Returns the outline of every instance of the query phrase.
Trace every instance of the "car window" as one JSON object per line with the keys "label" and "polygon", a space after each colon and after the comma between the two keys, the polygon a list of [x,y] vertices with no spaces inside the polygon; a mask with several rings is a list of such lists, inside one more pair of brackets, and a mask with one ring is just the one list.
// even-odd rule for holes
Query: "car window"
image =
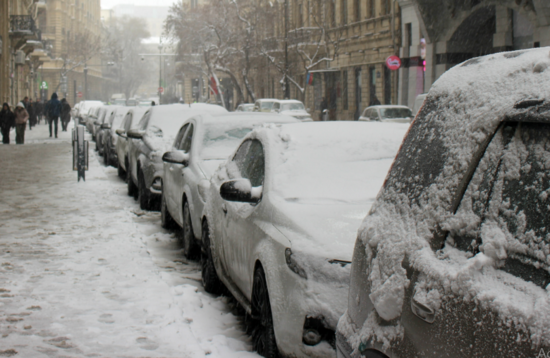
{"label": "car window", "polygon": [[378,111],[375,109],[371,109],[370,112],[371,110],[369,118],[373,119],[374,120],[379,120],[379,118]]}
{"label": "car window", "polygon": [[187,123],[179,130],[175,140],[174,143],[174,147],[178,149],[179,149],[182,142],[182,140],[190,124],[188,123]]}
{"label": "car window", "polygon": [[189,152],[191,148],[193,136],[194,128],[193,124],[189,124],[189,127],[187,131],[186,131],[180,146],[179,149],[185,152]]}
{"label": "car window", "polygon": [[126,118],[124,124],[124,129],[127,133],[129,131],[132,125],[133,115],[132,113],[128,113],[126,116]]}
{"label": "car window", "polygon": [[380,112],[382,119],[401,118],[409,118],[413,116],[411,110],[407,108],[381,108]]}
{"label": "car window", "polygon": [[246,158],[247,153],[252,141],[248,140],[243,142],[235,154],[232,161],[229,164],[227,168],[228,170],[228,174],[231,179],[244,178],[246,174],[245,168]]}
{"label": "car window", "polygon": [[[488,250],[488,247],[497,245],[497,239],[503,249],[505,261],[502,269],[516,276],[545,288],[550,282],[550,258],[548,254],[550,247],[550,236],[547,228],[550,228],[549,206],[547,200],[550,193],[550,140],[550,126],[546,124],[522,123],[516,127],[506,126],[492,141],[474,175],[457,212],[458,220],[469,224],[455,235],[456,247],[474,252]],[[468,213],[472,215],[468,220]]]}
{"label": "car window", "polygon": [[265,161],[263,149],[261,142],[257,140],[253,140],[251,144],[247,154],[246,167],[246,174],[245,178],[249,179],[253,187],[257,187],[263,185],[264,180],[265,168]]}
{"label": "car window", "polygon": [[140,130],[145,130],[147,127],[150,117],[150,113],[151,112],[147,111],[142,118],[139,123],[138,126]]}
{"label": "car window", "polygon": [[259,102],[256,102],[254,105],[254,111],[259,111],[260,106]]}
{"label": "car window", "polygon": [[267,102],[262,102],[261,104],[261,108],[264,109],[271,109],[273,106],[274,102],[269,102],[265,101]]}
{"label": "car window", "polygon": [[280,106],[280,104],[278,103],[274,103],[273,106],[273,110],[279,110]]}

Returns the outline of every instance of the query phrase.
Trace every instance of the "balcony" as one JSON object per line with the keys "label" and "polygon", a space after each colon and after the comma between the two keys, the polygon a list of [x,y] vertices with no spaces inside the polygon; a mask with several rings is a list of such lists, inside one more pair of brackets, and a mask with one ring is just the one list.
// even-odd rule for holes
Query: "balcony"
{"label": "balcony", "polygon": [[13,35],[34,35],[37,31],[34,19],[29,15],[10,15],[10,33]]}

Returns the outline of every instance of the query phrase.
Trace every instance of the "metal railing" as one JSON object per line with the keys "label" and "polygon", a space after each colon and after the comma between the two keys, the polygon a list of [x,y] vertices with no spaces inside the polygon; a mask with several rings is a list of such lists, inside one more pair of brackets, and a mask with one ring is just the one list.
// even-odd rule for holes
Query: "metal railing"
{"label": "metal railing", "polygon": [[15,33],[29,33],[31,34],[37,31],[34,19],[29,15],[10,15],[10,32]]}

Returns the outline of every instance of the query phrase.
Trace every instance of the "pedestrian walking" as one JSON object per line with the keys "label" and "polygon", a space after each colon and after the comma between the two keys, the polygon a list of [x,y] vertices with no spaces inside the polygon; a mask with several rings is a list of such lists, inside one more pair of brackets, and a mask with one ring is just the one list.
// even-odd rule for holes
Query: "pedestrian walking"
{"label": "pedestrian walking", "polygon": [[71,117],[70,113],[71,109],[71,107],[67,100],[64,97],[61,101],[61,115],[62,131],[67,131],[67,127],[69,122],[70,122]]}
{"label": "pedestrian walking", "polygon": [[52,124],[54,124],[54,128],[55,138],[57,138],[58,128],[59,117],[61,113],[61,103],[58,99],[58,95],[54,92],[51,97],[50,101],[47,102],[46,107],[46,113],[48,118],[49,126],[50,137],[52,137]]}
{"label": "pedestrian walking", "polygon": [[376,95],[373,95],[373,96],[369,104],[369,106],[380,105],[381,105],[381,103],[378,99]]}
{"label": "pedestrian walking", "polygon": [[325,97],[322,97],[322,100],[320,104],[320,121],[327,120],[327,118],[324,118],[325,114],[326,114],[325,111],[326,110],[328,109],[328,103]]}
{"label": "pedestrian walking", "polygon": [[15,127],[15,118],[14,114],[11,110],[8,103],[4,103],[0,112],[0,128],[2,133],[3,139],[3,144],[10,144],[10,132],[11,128]]}
{"label": "pedestrian walking", "polygon": [[27,111],[29,115],[29,119],[28,124],[29,122],[29,130],[31,130],[33,126],[36,126],[37,122],[36,114],[34,105],[31,98],[29,100],[26,106]]}
{"label": "pedestrian walking", "polygon": [[42,118],[43,112],[43,106],[41,102],[37,99],[34,104],[34,108],[37,120],[37,124],[39,124]]}
{"label": "pedestrian walking", "polygon": [[23,103],[19,102],[16,107],[14,113],[15,117],[16,137],[16,144],[24,144],[24,136],[27,123],[29,115]]}

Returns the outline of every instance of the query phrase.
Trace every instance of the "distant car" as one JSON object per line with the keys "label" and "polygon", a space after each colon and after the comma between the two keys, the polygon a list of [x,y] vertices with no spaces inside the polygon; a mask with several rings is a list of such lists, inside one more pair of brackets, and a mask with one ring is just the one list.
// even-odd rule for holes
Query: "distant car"
{"label": "distant car", "polygon": [[159,210],[162,191],[163,171],[162,155],[171,149],[175,138],[183,123],[192,116],[203,113],[227,113],[226,109],[220,106],[201,103],[188,104],[158,105],[150,107],[141,119],[137,128],[128,131],[126,135],[130,138],[128,152],[130,174],[128,178],[129,193],[134,193],[137,189],[137,196],[142,210]]}
{"label": "distant car", "polygon": [[255,101],[253,111],[256,112],[271,112],[273,105],[276,101],[279,101],[276,99],[259,99]]}
{"label": "distant car", "polygon": [[420,110],[427,96],[427,93],[425,93],[417,96],[414,103],[413,111],[413,115],[416,116]]}
{"label": "distant car", "polygon": [[312,121],[312,117],[306,110],[305,106],[301,101],[295,100],[278,100],[273,103],[272,112],[273,112],[290,116],[305,122],[308,121]]}
{"label": "distant car", "polygon": [[249,314],[254,350],[266,357],[278,357],[278,352],[285,357],[335,357],[335,331],[338,320],[346,308],[351,257],[357,230],[363,215],[368,214],[409,125],[396,123],[320,122],[260,127],[247,135],[234,153],[212,174],[203,223],[203,284],[208,292],[221,292],[223,283]]}
{"label": "distant car", "polygon": [[96,106],[98,107],[91,107],[88,111],[85,116],[83,116],[85,119],[85,125],[87,129],[90,134],[93,134],[93,129],[94,123],[97,118],[97,114],[101,106]]}
{"label": "distant car", "polygon": [[200,251],[200,243],[202,232],[202,226],[201,219],[207,191],[211,174],[234,150],[244,136],[255,127],[269,123],[293,123],[297,120],[291,117],[259,113],[231,113],[229,114],[203,114],[192,117],[181,128],[174,142],[171,151],[164,154],[164,179],[162,187],[161,216],[163,227],[171,227],[175,223],[183,229],[182,241],[185,255],[189,258],[195,257]]}
{"label": "distant car", "polygon": [[138,105],[140,107],[151,107],[151,103],[153,102],[146,100],[148,101],[140,101]]}
{"label": "distant car", "polygon": [[96,130],[95,138],[96,146],[96,150],[101,157],[104,153],[104,145],[105,143],[104,138],[107,131],[110,131],[113,122],[117,114],[117,110],[125,107],[122,106],[110,106],[106,107],[106,111],[107,110],[103,121],[99,125],[99,126]]}
{"label": "distant car", "polygon": [[101,106],[104,104],[100,101],[82,101],[78,103],[74,107],[73,111],[72,116],[77,118],[80,124],[85,124],[86,122],[86,116],[91,108],[94,107]]}
{"label": "distant car", "polygon": [[550,234],[550,209],[549,205],[550,171],[550,50],[545,48],[499,53],[471,59],[448,70],[433,84],[422,108],[413,122],[372,209],[359,228],[353,256],[347,311],[339,321],[337,335],[338,358],[387,357],[394,358],[417,357],[538,357],[548,354],[550,343]]}
{"label": "distant car", "polygon": [[106,166],[110,166],[117,167],[118,162],[118,158],[116,148],[116,143],[118,139],[116,132],[117,129],[121,128],[123,122],[127,115],[130,110],[130,107],[116,107],[114,110],[114,115],[109,121],[108,125],[103,132],[103,153],[104,163]]}
{"label": "distant car", "polygon": [[133,106],[137,106],[139,102],[138,100],[134,98],[131,98],[126,101],[126,106],[133,107]]}
{"label": "distant car", "polygon": [[238,112],[252,112],[254,108],[254,104],[240,104],[235,111]]}
{"label": "distant car", "polygon": [[100,131],[101,130],[101,126],[108,117],[107,115],[111,106],[101,106],[100,108],[99,106],[92,117],[92,137],[94,141],[97,141],[97,135]]}
{"label": "distant car", "polygon": [[[138,106],[129,108],[128,112],[125,117],[121,125],[115,132],[119,139],[116,139],[115,150],[117,157],[117,168],[119,177],[127,180],[129,174],[127,170],[128,166],[128,141],[127,132],[131,129],[137,128],[139,121],[150,107],[144,107]],[[134,195],[130,187],[128,195]]]}
{"label": "distant car", "polygon": [[366,108],[361,115],[358,120],[361,121],[376,121],[391,122],[410,123],[414,117],[411,109],[405,106],[397,105],[377,105],[375,106],[371,106]]}

